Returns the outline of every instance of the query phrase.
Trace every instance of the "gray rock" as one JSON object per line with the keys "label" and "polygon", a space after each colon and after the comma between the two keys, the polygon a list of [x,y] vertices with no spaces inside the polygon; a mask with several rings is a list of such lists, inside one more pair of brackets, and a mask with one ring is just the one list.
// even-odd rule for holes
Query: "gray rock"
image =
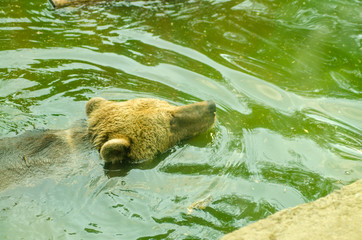
{"label": "gray rock", "polygon": [[325,197],[319,199],[315,201],[280,211],[262,220],[258,221],[224,236],[221,240],[299,240],[307,240],[311,239],[326,240],[362,240],[362,179],[361,179],[334,192]]}

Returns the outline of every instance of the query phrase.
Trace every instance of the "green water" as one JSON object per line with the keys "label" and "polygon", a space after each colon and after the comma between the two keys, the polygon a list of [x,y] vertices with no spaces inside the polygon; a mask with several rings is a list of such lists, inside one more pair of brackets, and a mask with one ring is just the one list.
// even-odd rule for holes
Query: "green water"
{"label": "green water", "polygon": [[[0,137],[8,137],[33,129],[65,129],[78,119],[85,118],[84,107],[88,98],[99,96],[112,100],[124,100],[141,97],[153,97],[166,100],[177,105],[212,99],[217,103],[217,121],[213,130],[194,139],[182,143],[156,158],[153,163],[130,169],[105,172],[101,160],[95,155],[88,161],[80,160],[79,164],[67,169],[62,174],[30,178],[23,185],[0,191],[0,239],[216,239],[231,231],[267,216],[279,210],[317,199],[344,185],[362,177],[362,3],[358,0],[273,1],[267,0],[226,1],[176,1],[120,2],[55,10],[44,0],[0,0]],[[188,209],[192,204],[206,198],[204,209]]]}

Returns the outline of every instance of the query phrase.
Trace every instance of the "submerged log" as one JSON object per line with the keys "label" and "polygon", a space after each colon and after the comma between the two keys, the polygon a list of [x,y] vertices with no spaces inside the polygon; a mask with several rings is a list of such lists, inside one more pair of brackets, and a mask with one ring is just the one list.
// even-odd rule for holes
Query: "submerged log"
{"label": "submerged log", "polygon": [[53,6],[53,7],[57,8],[69,6],[83,4],[91,4],[99,2],[105,2],[108,0],[49,0],[49,1]]}

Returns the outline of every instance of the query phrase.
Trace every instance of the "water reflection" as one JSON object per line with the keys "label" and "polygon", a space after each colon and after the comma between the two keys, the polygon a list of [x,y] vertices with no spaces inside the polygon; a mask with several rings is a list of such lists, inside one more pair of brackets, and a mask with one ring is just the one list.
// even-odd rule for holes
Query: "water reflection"
{"label": "water reflection", "polygon": [[288,167],[284,167],[279,165],[275,165],[263,164],[263,167],[261,167],[261,171],[264,179],[268,181],[290,186],[294,189],[300,191],[307,201],[311,201],[317,199],[326,195],[331,192],[335,189],[335,182],[331,179],[321,177],[319,174],[308,171],[304,171],[299,168]]}

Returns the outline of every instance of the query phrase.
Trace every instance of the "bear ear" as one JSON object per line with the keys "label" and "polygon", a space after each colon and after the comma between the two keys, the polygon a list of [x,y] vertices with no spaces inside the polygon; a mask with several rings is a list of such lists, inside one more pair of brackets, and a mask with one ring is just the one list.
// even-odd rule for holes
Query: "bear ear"
{"label": "bear ear", "polygon": [[92,98],[87,102],[86,107],[86,113],[88,117],[95,109],[99,108],[99,107],[103,102],[107,101],[106,99],[99,97],[94,97],[96,98]]}
{"label": "bear ear", "polygon": [[122,163],[122,161],[126,158],[129,151],[130,146],[130,142],[128,138],[117,138],[109,140],[101,147],[100,152],[101,158],[107,162],[111,162],[114,163],[118,162]]}

